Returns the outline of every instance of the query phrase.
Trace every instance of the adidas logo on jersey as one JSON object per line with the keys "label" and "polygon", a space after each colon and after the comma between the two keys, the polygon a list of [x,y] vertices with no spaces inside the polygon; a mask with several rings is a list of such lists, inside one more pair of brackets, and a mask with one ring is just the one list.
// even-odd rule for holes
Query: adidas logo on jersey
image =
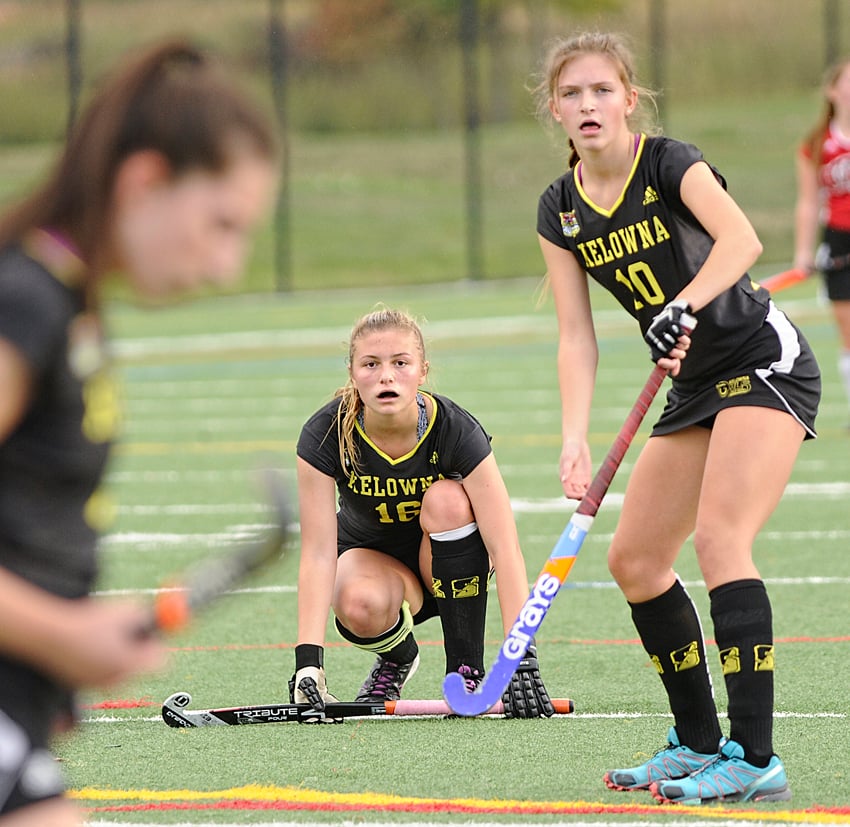
{"label": "adidas logo on jersey", "polygon": [[650,186],[648,186],[645,191],[643,203],[644,206],[657,202],[659,198],[655,190]]}

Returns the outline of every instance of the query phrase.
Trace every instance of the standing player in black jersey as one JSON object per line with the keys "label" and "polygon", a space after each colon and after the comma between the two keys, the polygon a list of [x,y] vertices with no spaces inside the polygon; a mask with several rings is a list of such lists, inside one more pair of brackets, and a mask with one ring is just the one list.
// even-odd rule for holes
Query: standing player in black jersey
{"label": "standing player in black jersey", "polygon": [[[488,580],[492,565],[506,633],[528,597],[528,580],[508,495],[484,428],[472,415],[444,396],[421,391],[428,369],[421,329],[407,313],[379,308],[356,323],[349,342],[349,382],[304,424],[297,446],[301,536],[296,670],[290,685],[294,701],[311,703],[319,711],[329,698],[323,662],[325,632],[331,607],[341,636],[377,658],[356,699],[360,701],[396,700],[420,663],[413,625],[439,614],[444,636],[446,672],[460,672],[472,690],[484,676],[484,638]],[[550,716],[554,710],[540,677],[535,646],[531,646],[504,695],[508,717]]]}
{"label": "standing player in black jersey", "polygon": [[[665,137],[650,137],[633,128],[639,97],[629,52],[617,36],[591,33],[558,42],[550,52],[539,89],[541,109],[563,126],[572,148],[571,169],[547,189],[539,201],[538,234],[556,307],[560,334],[558,365],[562,403],[561,481],[567,498],[581,498],[591,479],[587,434],[598,353],[589,298],[588,275],[609,290],[636,320],[656,362],[673,377],[666,405],[631,473],[620,519],[609,552],[609,568],[628,601],[635,626],[667,692],[674,720],[667,747],[641,766],[606,772],[605,783],[614,790],[650,789],[660,801],[784,800],[790,797],[785,770],[773,749],[774,651],[770,601],[752,557],[753,540],[781,498],[802,440],[812,437],[821,386],[818,366],[802,334],[747,273],[762,248],[747,218],[726,191],[722,179],[695,147]],[[692,602],[672,566],[690,534],[710,598],[711,614],[728,695],[729,738],[721,738],[700,622]],[[698,324],[689,336],[681,323],[683,313],[695,315]]]}
{"label": "standing player in black jersey", "polygon": [[158,301],[206,283],[229,284],[236,278],[244,260],[246,236],[265,212],[273,196],[277,165],[274,135],[266,120],[203,54],[186,43],[156,45],[123,67],[96,95],[79,120],[48,182],[0,219],[0,761],[0,826],[68,827],[82,823],[77,806],[63,795],[63,782],[48,746],[53,731],[70,718],[75,688],[104,685],[164,664],[164,648],[144,633],[150,614],[135,604],[105,602],[88,596],[96,575],[95,543],[109,509],[99,485],[118,423],[115,386],[110,376],[99,303],[105,277],[118,271],[141,297]]}

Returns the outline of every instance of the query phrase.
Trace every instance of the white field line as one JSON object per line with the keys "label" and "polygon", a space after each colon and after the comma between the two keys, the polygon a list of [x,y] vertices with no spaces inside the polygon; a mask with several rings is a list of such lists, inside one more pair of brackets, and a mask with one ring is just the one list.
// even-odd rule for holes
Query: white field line
{"label": "white field line", "polygon": [[[117,513],[123,515],[155,516],[160,515],[190,515],[264,513],[269,511],[268,506],[260,503],[232,503],[216,504],[200,503],[202,504],[117,505]],[[799,498],[835,499],[847,497],[850,492],[850,482],[828,482],[826,483],[791,483],[786,487],[785,496]],[[536,499],[516,498],[511,500],[514,513],[573,513],[577,504],[561,497]],[[600,508],[621,508],[623,499],[623,493],[608,492]]]}
{"label": "white field line", "polygon": [[270,507],[261,503],[226,503],[222,504],[194,503],[195,504],[117,505],[116,512],[120,515],[154,516],[169,515],[211,515],[234,514],[252,514],[269,513]]}
{"label": "white field line", "polygon": [[[232,543],[255,538],[258,532],[271,527],[270,524],[258,525],[241,530],[225,531],[212,534],[181,534],[170,532],[125,531],[108,535],[101,540],[100,551],[120,551],[127,548],[137,551],[152,551],[165,548],[226,548]],[[820,542],[846,540],[850,537],[850,529],[811,529],[804,531],[764,531],[758,536],[761,540],[816,540]],[[610,543],[614,536],[612,532],[600,533],[588,535],[586,542],[597,543]],[[526,534],[524,538],[526,543],[541,543],[552,539],[552,535]],[[297,526],[292,527],[297,531]]]}
{"label": "white field line", "polygon": [[[326,346],[341,349],[349,339],[350,326],[224,332],[138,338],[121,338],[113,340],[112,347],[116,357],[127,359],[197,353],[206,354],[264,349],[295,348]],[[445,340],[488,338],[497,335],[501,338],[512,335],[558,338],[555,314],[549,311],[531,314],[422,322],[422,327],[426,340],[432,343]],[[594,312],[594,322],[597,332],[605,333],[613,331],[634,332],[633,322],[620,309],[613,308]],[[785,309],[815,307],[813,300],[784,304]]]}
{"label": "white field line", "polygon": [[[107,475],[108,482],[114,484],[131,484],[142,483],[163,484],[216,483],[225,482],[242,483],[250,478],[250,472],[245,469],[150,469],[146,470],[112,470]],[[506,477],[555,477],[551,465],[519,465],[500,463],[501,472]],[[834,465],[826,460],[807,460],[799,459],[794,466],[797,470],[812,473],[821,473],[829,470]],[[633,463],[622,461],[618,473],[623,474],[631,471]]]}
{"label": "white field line", "polygon": [[[133,339],[128,338],[115,340],[112,345],[116,357],[128,359],[156,356],[198,353],[214,353],[256,350],[326,346],[340,349],[350,336],[351,326],[341,327],[315,328],[219,333]],[[497,330],[499,336],[557,334],[556,322],[553,313],[541,313],[534,315],[464,319],[423,323],[423,332],[429,341],[463,338],[470,339],[493,336]],[[616,311],[599,312],[597,326],[621,322],[624,316]]]}
{"label": "white field line", "polygon": [[[624,712],[592,713],[575,712],[565,715],[555,714],[553,718],[585,719],[602,720],[626,720],[652,718],[659,718],[670,719],[671,715],[667,713],[658,713]],[[80,718],[81,723],[88,724],[103,724],[135,722],[164,723],[161,715],[151,716],[134,716],[129,709],[128,714],[124,716],[112,715],[92,715]],[[806,712],[774,711],[774,718],[793,719],[833,719],[844,720],[850,717],[847,713],[825,712]],[[433,718],[433,716],[389,716],[370,716],[369,721],[398,722],[415,718]],[[718,712],[718,717],[725,718],[726,712]]]}
{"label": "white field line", "polygon": [[[809,577],[779,578],[764,577],[763,582],[768,586],[790,586],[809,585],[830,586],[837,585],[841,586],[850,585],[850,577],[807,576]],[[244,587],[231,590],[225,593],[233,595],[258,595],[297,594],[297,586],[293,583],[252,587]],[[153,596],[171,588],[127,588],[125,589],[106,589],[93,592],[97,596],[103,597],[134,596]],[[613,590],[618,588],[616,582],[612,581],[570,581],[564,585],[565,589]],[[705,588],[703,580],[687,580],[682,582],[689,589]],[[495,585],[491,585],[490,589],[495,592]]]}
{"label": "white field line", "polygon": [[[154,596],[160,593],[176,590],[172,588],[164,587],[162,588],[143,588],[109,589],[95,591],[93,594],[100,597],[113,597]],[[274,585],[270,586],[246,587],[229,590],[225,594],[232,595],[292,594],[297,594],[297,585]]]}

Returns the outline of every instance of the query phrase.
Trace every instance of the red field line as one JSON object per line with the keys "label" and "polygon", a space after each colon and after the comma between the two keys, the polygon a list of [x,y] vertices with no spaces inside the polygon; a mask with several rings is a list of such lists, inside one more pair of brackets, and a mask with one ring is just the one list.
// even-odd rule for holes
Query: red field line
{"label": "red field line", "polygon": [[[290,642],[261,644],[228,644],[208,646],[192,646],[170,647],[170,652],[208,652],[294,649],[295,644]],[[538,645],[560,643],[591,646],[601,645],[618,646],[632,646],[641,645],[638,638],[620,639],[538,638]],[[850,643],[850,635],[835,635],[833,636],[799,636],[775,638],[775,643]],[[443,640],[417,641],[420,646],[428,646],[443,647]],[[332,641],[325,644],[325,648],[350,647],[351,643]],[[496,646],[502,641],[488,640],[487,645]],[[705,642],[711,646],[716,642],[708,637]]]}
{"label": "red field line", "polygon": [[384,796],[376,796],[376,801],[351,801],[352,795],[343,795],[335,802],[333,796],[325,794],[318,800],[310,801],[285,799],[261,800],[248,798],[209,802],[199,801],[167,801],[85,807],[89,813],[189,811],[302,811],[343,812],[388,811],[415,814],[492,815],[554,815],[663,816],[698,815],[707,818],[747,821],[831,824],[850,824],[850,807],[816,807],[799,810],[767,811],[717,806],[706,808],[679,805],[635,804],[614,805],[597,802],[549,802],[437,800],[432,799],[391,801]]}

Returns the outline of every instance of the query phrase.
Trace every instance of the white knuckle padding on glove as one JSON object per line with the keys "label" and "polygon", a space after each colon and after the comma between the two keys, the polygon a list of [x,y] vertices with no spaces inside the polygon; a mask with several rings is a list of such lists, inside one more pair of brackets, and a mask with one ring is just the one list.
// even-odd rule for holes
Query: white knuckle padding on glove
{"label": "white knuckle padding on glove", "polygon": [[293,702],[298,703],[306,703],[318,709],[323,708],[325,703],[335,703],[339,700],[329,693],[323,667],[308,666],[297,671],[294,678]]}
{"label": "white knuckle padding on glove", "polygon": [[661,312],[654,317],[644,336],[646,342],[650,345],[651,357],[654,362],[669,356],[671,351],[677,346],[679,337],[688,333],[696,326],[696,319],[692,314],[691,306],[683,299],[678,299],[667,304]]}

